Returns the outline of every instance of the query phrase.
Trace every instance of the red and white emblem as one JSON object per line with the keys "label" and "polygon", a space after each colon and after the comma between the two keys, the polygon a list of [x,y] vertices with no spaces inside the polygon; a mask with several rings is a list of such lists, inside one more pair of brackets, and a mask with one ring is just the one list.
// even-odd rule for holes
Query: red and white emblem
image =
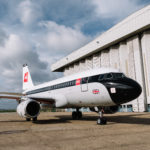
{"label": "red and white emblem", "polygon": [[91,92],[93,92],[93,94],[99,94],[100,90],[99,92],[99,89],[95,89]]}
{"label": "red and white emblem", "polygon": [[80,85],[81,81],[81,78],[80,78],[76,80],[76,85]]}
{"label": "red and white emblem", "polygon": [[28,73],[27,71],[24,75],[24,82],[28,82]]}

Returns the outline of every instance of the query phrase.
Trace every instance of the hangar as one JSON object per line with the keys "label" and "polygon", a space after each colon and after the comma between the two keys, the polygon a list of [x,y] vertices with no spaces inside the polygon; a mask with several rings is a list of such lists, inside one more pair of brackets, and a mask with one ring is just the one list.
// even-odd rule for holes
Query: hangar
{"label": "hangar", "polygon": [[64,76],[66,76],[79,72],[93,68],[104,67],[111,67],[116,68],[123,72],[128,76],[136,80],[141,84],[142,88],[142,93],[138,99],[136,99],[129,103],[124,104],[120,107],[120,111],[130,111],[139,112],[150,111],[150,5],[134,13],[95,39],[86,45],[75,51],[69,55],[61,59],[51,66],[51,71],[64,72]]}

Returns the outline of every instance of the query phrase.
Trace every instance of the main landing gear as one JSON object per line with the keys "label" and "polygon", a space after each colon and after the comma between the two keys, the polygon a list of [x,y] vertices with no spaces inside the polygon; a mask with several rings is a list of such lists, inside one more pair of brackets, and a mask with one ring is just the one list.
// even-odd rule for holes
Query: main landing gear
{"label": "main landing gear", "polygon": [[99,112],[98,110],[99,116],[99,118],[97,120],[97,124],[100,125],[106,125],[107,123],[106,117],[105,119],[103,116],[104,110],[102,108]]}
{"label": "main landing gear", "polygon": [[77,120],[82,118],[82,112],[78,110],[80,109],[78,107],[75,112],[74,110],[72,113],[72,116],[73,120]]}

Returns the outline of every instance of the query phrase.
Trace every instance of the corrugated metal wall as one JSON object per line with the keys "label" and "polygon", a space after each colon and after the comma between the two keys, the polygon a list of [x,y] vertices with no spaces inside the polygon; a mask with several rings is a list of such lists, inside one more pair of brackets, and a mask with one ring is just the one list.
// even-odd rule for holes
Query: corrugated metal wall
{"label": "corrugated metal wall", "polygon": [[110,60],[109,53],[109,49],[101,51],[101,67],[109,67],[110,65]]}
{"label": "corrugated metal wall", "polygon": [[119,45],[119,53],[120,67],[120,71],[124,72],[127,76],[129,75],[128,70],[128,60],[127,47],[126,42],[121,42]]}
{"label": "corrugated metal wall", "polygon": [[144,32],[141,39],[142,50],[143,62],[144,73],[145,77],[144,75],[145,79],[145,83],[146,91],[147,101],[150,105],[150,31],[146,31],[148,32]]}
{"label": "corrugated metal wall", "polygon": [[86,60],[81,60],[79,64],[80,64],[80,71],[82,71],[86,70],[85,61]]}
{"label": "corrugated metal wall", "polygon": [[114,46],[110,48],[109,56],[110,58],[110,67],[117,69],[121,68],[120,67],[120,63],[119,50],[119,44],[118,46]]}
{"label": "corrugated metal wall", "polygon": [[93,68],[93,60],[92,56],[87,58],[86,59],[86,65],[87,69],[89,69]]}
{"label": "corrugated metal wall", "polygon": [[100,68],[101,64],[101,60],[100,57],[101,59],[100,53],[96,53],[98,54],[94,54],[93,57],[93,68]]}

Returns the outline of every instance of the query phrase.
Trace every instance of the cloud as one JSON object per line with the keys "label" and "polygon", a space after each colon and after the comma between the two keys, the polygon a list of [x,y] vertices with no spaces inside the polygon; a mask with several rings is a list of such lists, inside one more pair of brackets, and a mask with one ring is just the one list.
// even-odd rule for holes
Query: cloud
{"label": "cloud", "polygon": [[19,5],[18,8],[18,12],[20,19],[23,24],[29,26],[27,25],[31,25],[36,22],[36,21],[42,17],[41,11],[39,5],[36,4],[38,3],[34,3],[30,0],[24,0],[26,1],[22,1]]}
{"label": "cloud", "polygon": [[[42,29],[43,27],[44,34],[37,39],[38,43],[36,44],[41,51],[42,48],[42,51],[40,52],[38,51],[41,55],[44,60],[46,59],[46,60],[50,59],[47,57],[54,56],[61,57],[66,55],[79,48],[84,45],[91,40],[91,38],[90,36],[86,36],[79,30],[75,28],[65,27],[67,26],[57,24],[56,22],[50,21],[43,21],[45,22],[40,22],[39,26],[40,25]],[[40,42],[41,40],[41,44]]]}
{"label": "cloud", "polygon": [[8,37],[4,30],[1,28],[0,31],[0,45],[4,45],[5,41],[7,38]]}
{"label": "cloud", "polygon": [[95,6],[95,12],[98,17],[108,19],[113,18],[114,22],[118,21],[122,19],[132,13],[144,6],[143,4],[139,4],[139,0],[114,0],[116,1],[112,0],[92,0],[92,2]]}
{"label": "cloud", "polygon": [[[46,21],[48,22],[41,22],[39,23],[41,28],[40,32],[38,32],[30,34],[22,30],[25,34],[20,33],[21,31],[11,34],[13,33],[2,33],[8,35],[6,39],[5,38],[5,43],[0,45],[0,51],[1,53],[0,58],[1,74],[0,79],[3,79],[3,84],[0,84],[0,89],[5,89],[9,91],[12,91],[12,86],[14,91],[20,91],[22,84],[21,86],[22,80],[22,66],[25,62],[29,65],[33,79],[33,81],[37,84],[51,80],[57,77],[59,77],[62,75],[55,73],[50,73],[50,65],[73,50],[83,45],[89,41],[90,37],[86,37],[86,36],[82,34],[82,32],[76,29],[71,28],[63,25],[59,25],[54,22],[50,21]],[[43,31],[41,34],[41,30]]]}
{"label": "cloud", "polygon": [[57,23],[58,24],[62,24],[66,26],[70,26],[71,27],[79,23],[79,24],[85,22],[91,18],[93,11],[92,12],[93,7],[91,7],[90,2],[90,0],[82,1],[84,0],[75,0],[77,1],[69,0],[41,0],[43,1],[38,1],[38,3],[41,7],[44,18],[43,16],[43,21],[50,20]]}
{"label": "cloud", "polygon": [[48,65],[46,62],[42,62],[39,58],[39,56],[36,51],[32,50],[32,45],[30,45],[26,39],[26,42],[24,42],[23,38],[19,36],[14,34],[10,34],[7,40],[3,46],[0,46],[0,51],[1,53],[0,58],[1,74],[0,78],[3,79],[4,84],[0,84],[1,89],[14,90],[21,90],[22,76],[22,65],[25,63],[29,63],[29,66],[32,66],[32,68],[31,72],[34,78],[35,83],[43,82],[48,80],[50,79],[50,75],[48,71],[49,70]]}

